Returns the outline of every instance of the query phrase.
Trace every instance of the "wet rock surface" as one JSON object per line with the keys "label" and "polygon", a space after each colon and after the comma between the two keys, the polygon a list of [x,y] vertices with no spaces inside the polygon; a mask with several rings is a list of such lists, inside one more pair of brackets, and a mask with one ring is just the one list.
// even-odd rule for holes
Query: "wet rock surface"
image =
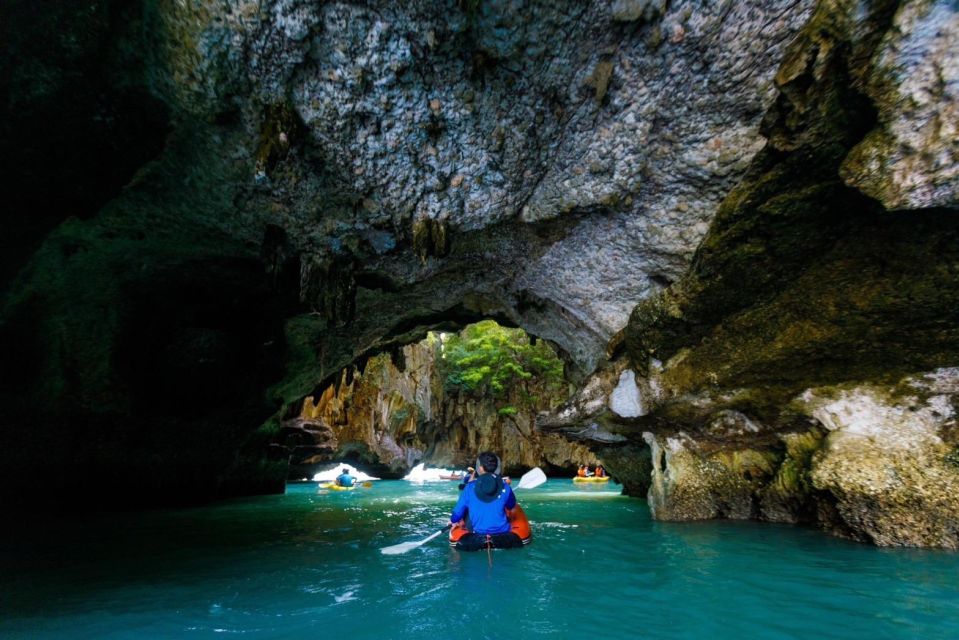
{"label": "wet rock surface", "polygon": [[904,379],[893,387],[868,386],[810,389],[795,399],[791,407],[805,418],[807,430],[782,432],[773,427],[765,437],[711,439],[710,434],[692,431],[669,434],[644,433],[652,454],[652,485],[647,496],[655,518],[666,520],[694,520],[721,517],[815,524],[834,534],[885,546],[914,546],[959,547],[956,492],[959,468],[953,460],[956,449],[956,370],[950,369]]}

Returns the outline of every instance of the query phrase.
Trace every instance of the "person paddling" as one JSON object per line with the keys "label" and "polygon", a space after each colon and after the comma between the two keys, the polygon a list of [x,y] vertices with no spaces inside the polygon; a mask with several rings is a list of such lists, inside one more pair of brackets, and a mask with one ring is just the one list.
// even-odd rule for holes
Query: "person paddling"
{"label": "person paddling", "polygon": [[607,476],[604,468],[601,464],[597,464],[595,468],[595,477],[599,478]]}
{"label": "person paddling", "polygon": [[342,487],[350,487],[354,486],[355,482],[355,478],[350,474],[348,468],[343,468],[340,475],[335,480],[336,484]]}
{"label": "person paddling", "polygon": [[499,459],[493,452],[485,451],[477,458],[476,479],[465,486],[451,514],[449,526],[455,526],[468,515],[469,519],[470,532],[458,539],[454,546],[458,549],[473,551],[489,547],[500,548],[519,547],[523,546],[523,540],[513,532],[506,512],[516,506],[516,500],[512,490],[499,474]]}

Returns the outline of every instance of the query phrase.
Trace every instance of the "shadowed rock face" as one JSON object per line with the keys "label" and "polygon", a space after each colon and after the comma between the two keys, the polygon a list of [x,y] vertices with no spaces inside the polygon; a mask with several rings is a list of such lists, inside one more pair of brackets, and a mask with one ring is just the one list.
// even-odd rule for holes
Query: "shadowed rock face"
{"label": "shadowed rock face", "polygon": [[78,8],[63,2],[12,0],[0,8],[0,103],[4,112],[0,128],[0,181],[3,185],[4,200],[0,220],[0,292],[6,292],[9,283],[51,230],[68,217],[90,218],[127,184],[137,170],[160,152],[169,129],[167,104],[150,92],[141,78],[137,30],[143,19],[143,10],[134,3],[95,1]]}

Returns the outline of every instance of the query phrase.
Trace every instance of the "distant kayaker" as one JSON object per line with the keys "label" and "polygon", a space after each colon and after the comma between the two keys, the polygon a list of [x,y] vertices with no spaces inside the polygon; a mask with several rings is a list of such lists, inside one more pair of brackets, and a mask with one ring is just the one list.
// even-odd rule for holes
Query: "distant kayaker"
{"label": "distant kayaker", "polygon": [[456,548],[467,550],[476,550],[491,546],[496,548],[519,547],[524,543],[519,536],[512,532],[506,511],[516,506],[516,500],[512,490],[499,474],[500,461],[496,455],[488,450],[479,455],[475,472],[475,480],[467,484],[450,516],[450,526],[456,525],[468,515],[471,529],[469,533],[461,537],[455,544]]}
{"label": "distant kayaker", "polygon": [[588,465],[582,464],[579,468],[577,472],[577,477],[589,477],[592,475],[589,471]]}
{"label": "distant kayaker", "polygon": [[606,473],[604,468],[601,464],[597,464],[595,468],[595,474],[594,472],[595,477],[605,477]]}
{"label": "distant kayaker", "polygon": [[350,487],[354,486],[355,479],[349,472],[349,468],[343,468],[340,475],[335,480],[336,484],[343,487]]}

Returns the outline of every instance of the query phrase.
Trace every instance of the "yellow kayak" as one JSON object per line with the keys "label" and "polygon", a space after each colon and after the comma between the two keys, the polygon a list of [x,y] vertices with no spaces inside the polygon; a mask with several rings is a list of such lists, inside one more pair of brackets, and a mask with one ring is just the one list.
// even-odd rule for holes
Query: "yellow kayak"
{"label": "yellow kayak", "polygon": [[325,489],[337,491],[350,491],[355,489],[356,485],[351,486],[347,487],[341,486],[333,482],[327,482],[319,485],[319,489]]}
{"label": "yellow kayak", "polygon": [[588,477],[581,477],[577,476],[573,478],[573,483],[601,483],[608,482],[611,478],[608,476],[598,477],[594,476]]}

